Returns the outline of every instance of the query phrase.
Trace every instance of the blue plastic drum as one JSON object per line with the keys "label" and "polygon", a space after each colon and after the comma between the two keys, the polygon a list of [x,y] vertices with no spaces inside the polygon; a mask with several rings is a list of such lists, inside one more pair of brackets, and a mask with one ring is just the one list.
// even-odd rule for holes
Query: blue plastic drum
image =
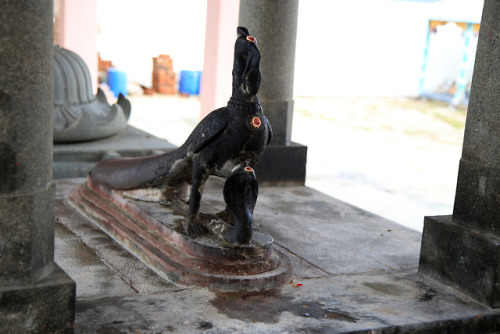
{"label": "blue plastic drum", "polygon": [[180,72],[179,87],[179,92],[190,95],[199,95],[200,91],[201,71],[191,71],[183,70]]}
{"label": "blue plastic drum", "polygon": [[127,76],[125,72],[117,70],[116,68],[109,68],[107,74],[108,74],[107,81],[108,85],[113,93],[116,98],[120,93],[125,96],[127,96]]}

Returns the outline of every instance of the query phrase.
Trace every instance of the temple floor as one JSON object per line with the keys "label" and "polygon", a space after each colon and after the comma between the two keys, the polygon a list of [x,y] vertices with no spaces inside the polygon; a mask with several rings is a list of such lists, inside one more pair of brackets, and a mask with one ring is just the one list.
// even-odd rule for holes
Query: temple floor
{"label": "temple floor", "polygon": [[[75,333],[170,333],[336,333],[357,332],[386,333],[422,331],[428,333],[451,332],[455,333],[492,332],[499,329],[497,324],[500,313],[474,301],[461,293],[418,273],[421,233],[331,197],[309,187],[261,187],[254,217],[255,227],[274,237],[274,246],[292,260],[294,280],[278,289],[257,293],[224,293],[201,288],[177,286],[164,280],[69,205],[67,199],[68,190],[86,181],[81,179],[61,179],[56,181],[56,216],[55,261],[77,282]],[[208,181],[204,192],[202,210],[215,212],[223,208],[222,181],[215,178]]]}

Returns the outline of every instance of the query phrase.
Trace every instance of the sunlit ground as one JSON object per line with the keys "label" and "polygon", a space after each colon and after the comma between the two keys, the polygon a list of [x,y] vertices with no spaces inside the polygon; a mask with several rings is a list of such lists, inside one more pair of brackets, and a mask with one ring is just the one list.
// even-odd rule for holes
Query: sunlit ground
{"label": "sunlit ground", "polygon": [[[452,210],[465,121],[465,109],[457,109],[440,102],[401,98],[382,99],[378,98],[312,98],[296,97],[293,123],[292,140],[308,146],[307,178],[306,185],[317,189],[332,196],[402,224],[418,231],[422,230],[424,216],[451,214]],[[182,144],[199,120],[200,103],[198,97],[157,96],[130,96],[133,108],[130,124],[178,145]]]}
{"label": "sunlit ground", "polygon": [[422,231],[424,215],[452,214],[452,210],[465,120],[465,110],[458,110],[443,103],[410,99],[343,99],[297,98],[295,108],[293,134],[294,140],[308,145],[307,184],[328,194],[417,230]]}

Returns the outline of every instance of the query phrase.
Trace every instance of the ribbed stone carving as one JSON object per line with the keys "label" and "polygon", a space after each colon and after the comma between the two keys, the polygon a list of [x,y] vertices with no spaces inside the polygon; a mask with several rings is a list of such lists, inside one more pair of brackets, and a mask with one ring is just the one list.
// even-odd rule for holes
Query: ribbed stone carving
{"label": "ribbed stone carving", "polygon": [[54,143],[88,141],[108,137],[116,134],[126,127],[131,111],[131,103],[120,93],[117,103],[111,106],[108,102],[102,90],[98,89],[97,95],[93,95],[90,72],[81,57],[71,51],[55,45],[54,50]]}

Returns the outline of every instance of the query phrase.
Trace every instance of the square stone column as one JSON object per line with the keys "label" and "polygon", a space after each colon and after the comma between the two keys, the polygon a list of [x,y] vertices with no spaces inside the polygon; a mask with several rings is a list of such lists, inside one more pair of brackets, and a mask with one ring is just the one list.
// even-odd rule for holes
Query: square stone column
{"label": "square stone column", "polygon": [[53,25],[52,0],[30,0],[24,1],[8,0],[3,2],[0,14],[0,184],[0,333],[48,332],[73,332],[75,284],[53,261],[54,247],[54,188],[52,177],[53,76]]}
{"label": "square stone column", "polygon": [[255,0],[240,0],[239,25],[247,28],[252,36],[256,37],[261,56],[260,67],[262,75],[262,80],[258,95],[263,110],[273,129],[273,138],[256,168],[257,175],[264,184],[291,185],[304,185],[305,179],[307,150],[306,146],[291,142],[291,134],[294,102],[293,97],[293,90],[297,26],[298,10],[298,0],[283,0],[277,1]]}
{"label": "square stone column", "polygon": [[495,308],[500,307],[500,79],[500,1],[485,0],[477,49],[470,100],[468,108],[462,156],[460,162],[453,216],[425,217],[419,271],[446,283]]}

